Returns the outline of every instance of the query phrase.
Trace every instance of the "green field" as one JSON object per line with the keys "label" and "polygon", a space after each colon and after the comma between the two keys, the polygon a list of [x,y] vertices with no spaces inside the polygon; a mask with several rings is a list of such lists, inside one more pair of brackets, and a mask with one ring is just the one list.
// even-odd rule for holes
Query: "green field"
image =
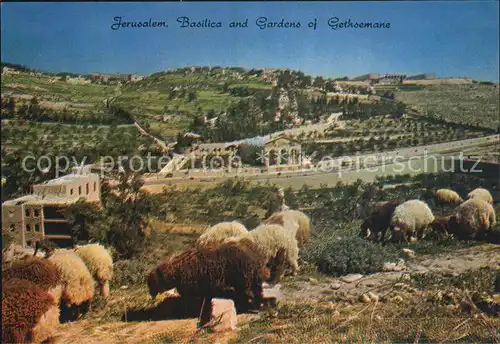
{"label": "green field", "polygon": [[104,100],[114,95],[116,87],[96,84],[86,84],[82,85],[76,84],[71,84],[64,81],[57,81],[51,82],[49,77],[39,77],[19,74],[17,75],[3,75],[1,83],[2,89],[2,93],[12,92],[16,94],[27,95],[31,95],[36,97],[40,100],[56,102],[69,102],[80,103],[96,107],[102,107]]}

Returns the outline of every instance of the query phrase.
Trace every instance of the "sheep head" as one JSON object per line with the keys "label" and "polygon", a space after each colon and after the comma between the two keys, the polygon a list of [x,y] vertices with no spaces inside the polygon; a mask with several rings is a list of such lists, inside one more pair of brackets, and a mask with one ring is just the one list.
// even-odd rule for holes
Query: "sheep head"
{"label": "sheep head", "polygon": [[148,274],[147,278],[147,282],[150,294],[153,300],[154,300],[159,292],[159,288],[157,278],[156,269],[154,269]]}
{"label": "sheep head", "polygon": [[158,294],[159,294],[176,287],[174,278],[169,277],[165,275],[165,271],[161,270],[162,264],[149,273],[147,279],[147,283],[149,288],[150,294],[154,300]]}

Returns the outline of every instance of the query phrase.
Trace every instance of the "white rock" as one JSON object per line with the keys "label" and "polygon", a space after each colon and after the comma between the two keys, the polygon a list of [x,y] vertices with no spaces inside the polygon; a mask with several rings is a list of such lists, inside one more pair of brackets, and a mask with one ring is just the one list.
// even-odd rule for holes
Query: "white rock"
{"label": "white rock", "polygon": [[280,299],[282,295],[281,290],[280,292],[281,285],[279,284],[277,284],[271,288],[267,288],[263,290],[263,294],[265,298],[273,298]]}
{"label": "white rock", "polygon": [[402,248],[402,253],[405,257],[410,258],[415,257],[416,254],[415,251],[414,251],[410,249],[404,248],[403,250]]}
{"label": "white rock", "polygon": [[341,284],[339,283],[332,283],[330,286],[331,289],[337,290],[341,288]]}
{"label": "white rock", "polygon": [[383,266],[382,271],[390,272],[393,271],[402,271],[404,266],[398,265],[395,263],[389,262],[385,262]]}
{"label": "white rock", "polygon": [[352,283],[357,281],[364,277],[363,276],[362,274],[349,274],[340,278],[343,282],[348,283]]}
{"label": "white rock", "polygon": [[221,299],[213,298],[211,304],[210,329],[215,332],[223,332],[233,330],[235,330],[237,325],[237,316],[236,311],[233,300],[227,299]]}

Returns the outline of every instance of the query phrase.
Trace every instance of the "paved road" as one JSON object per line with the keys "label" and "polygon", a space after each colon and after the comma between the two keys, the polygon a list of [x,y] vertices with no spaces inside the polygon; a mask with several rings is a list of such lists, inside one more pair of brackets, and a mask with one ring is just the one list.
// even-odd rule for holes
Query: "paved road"
{"label": "paved road", "polygon": [[360,179],[369,182],[380,176],[407,174],[414,175],[424,173],[434,173],[449,169],[450,154],[461,152],[464,148],[478,147],[486,145],[492,146],[492,150],[500,144],[500,135],[493,135],[484,137],[402,149],[395,151],[384,152],[351,157],[358,167],[348,167],[340,168],[334,166],[341,166],[342,159],[347,161],[347,157],[331,160],[325,163],[322,170],[310,170],[268,173],[259,175],[251,175],[237,174],[222,176],[206,176],[190,179],[186,177],[182,178],[165,178],[151,177],[145,179],[145,187],[153,192],[160,191],[163,186],[175,184],[196,185],[203,183],[210,183],[219,182],[229,177],[238,175],[257,182],[270,182],[286,187],[301,188],[305,183],[314,188],[326,185],[334,185],[339,181],[347,183]]}

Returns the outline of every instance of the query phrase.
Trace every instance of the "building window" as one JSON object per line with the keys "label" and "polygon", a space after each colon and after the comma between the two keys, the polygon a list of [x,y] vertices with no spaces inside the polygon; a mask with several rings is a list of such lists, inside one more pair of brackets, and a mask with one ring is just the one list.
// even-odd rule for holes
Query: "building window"
{"label": "building window", "polygon": [[96,191],[97,184],[98,183],[94,182],[93,187],[94,191]]}
{"label": "building window", "polygon": [[89,185],[87,182],[86,187],[86,193],[88,196],[89,192]]}
{"label": "building window", "polygon": [[28,224],[25,226],[26,230],[27,231],[31,231],[31,228],[29,224]]}
{"label": "building window", "polygon": [[73,189],[70,189],[70,195],[73,195],[74,191]]}
{"label": "building window", "polygon": [[14,232],[16,228],[15,225],[16,224],[10,224],[9,228],[11,232]]}
{"label": "building window", "polygon": [[80,185],[78,188],[78,194],[81,195],[82,193],[82,189]]}
{"label": "building window", "polygon": [[34,228],[35,232],[39,232],[40,231],[40,227],[39,224],[35,224]]}
{"label": "building window", "polygon": [[38,209],[34,209],[34,216],[37,217],[39,216],[39,210]]}
{"label": "building window", "polygon": [[30,216],[30,209],[25,209],[25,216],[28,217]]}

